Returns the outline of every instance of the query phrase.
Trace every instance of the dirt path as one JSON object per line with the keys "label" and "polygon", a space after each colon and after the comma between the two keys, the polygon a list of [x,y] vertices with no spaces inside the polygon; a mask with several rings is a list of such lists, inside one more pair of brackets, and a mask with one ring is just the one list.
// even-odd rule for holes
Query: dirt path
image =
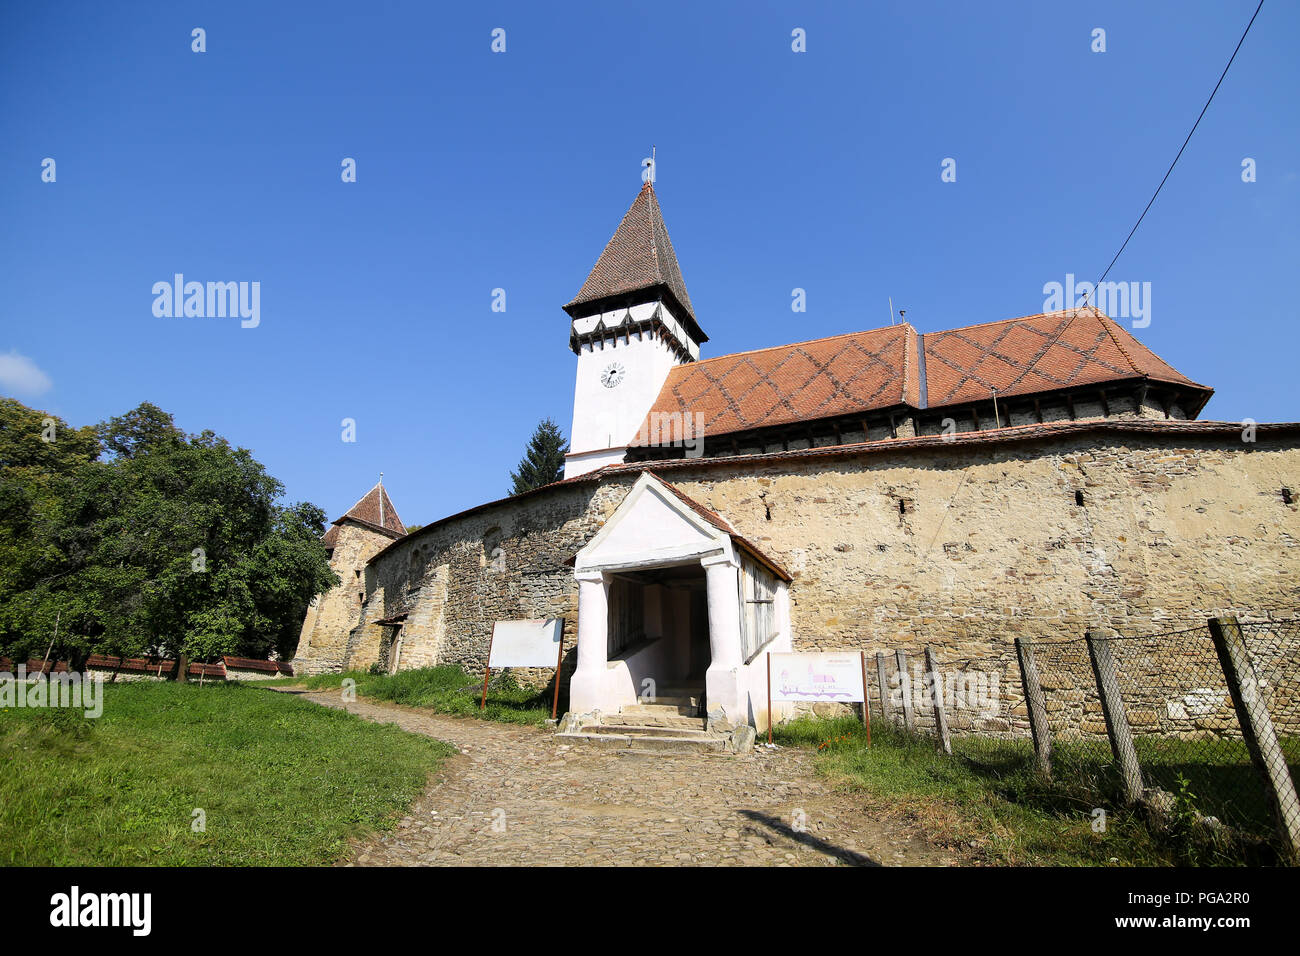
{"label": "dirt path", "polygon": [[396,828],[356,847],[346,865],[755,865],[777,866],[868,865],[953,865],[963,862],[952,851],[933,846],[918,834],[872,818],[846,795],[833,792],[812,770],[812,754],[800,750],[758,748],[753,755],[641,755],[624,751],[606,751],[563,745],[550,730],[455,717],[365,699],[345,704],[338,690],[309,693],[289,689],[312,701],[443,740],[459,748]]}

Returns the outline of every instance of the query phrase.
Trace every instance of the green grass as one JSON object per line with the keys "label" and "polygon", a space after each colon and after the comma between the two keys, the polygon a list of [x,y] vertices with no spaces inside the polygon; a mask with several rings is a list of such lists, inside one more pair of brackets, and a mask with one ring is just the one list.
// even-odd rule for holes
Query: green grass
{"label": "green grass", "polygon": [[[0,714],[0,865],[305,865],[333,863],[346,849],[348,839],[391,826],[425,786],[428,777],[454,749],[448,745],[295,698],[244,685],[215,683],[202,687],[167,682],[105,685],[103,716],[87,720],[80,711],[9,709]],[[195,808],[206,812],[206,833],[191,832]]]}
{"label": "green grass", "polygon": [[[339,687],[345,679],[355,680],[358,694],[413,707],[429,708],[439,713],[530,725],[542,725],[551,716],[552,698],[548,691],[520,687],[509,673],[501,673],[493,676],[489,684],[485,709],[481,711],[482,676],[473,676],[456,665],[398,671],[395,675],[378,675],[358,671],[297,679],[292,682],[311,691]],[[563,711],[565,703],[563,699],[559,702]]]}
{"label": "green grass", "polygon": [[[1277,858],[1264,844],[1212,834],[1196,822],[1199,799],[1194,781],[1170,790],[1176,795],[1173,813],[1159,821],[1141,809],[1126,809],[1118,798],[1105,741],[1100,752],[1091,744],[1055,745],[1054,781],[1043,780],[1034,770],[1032,747],[1028,742],[954,737],[954,756],[942,755],[931,738],[909,736],[894,726],[875,722],[872,747],[867,749],[864,728],[855,716],[830,720],[801,718],[775,728],[775,740],[785,745],[817,748],[817,770],[860,795],[869,806],[919,824],[942,844],[963,848],[990,863],[1006,865],[1218,865],[1273,863]],[[1105,832],[1093,832],[1093,808],[1106,810]]]}

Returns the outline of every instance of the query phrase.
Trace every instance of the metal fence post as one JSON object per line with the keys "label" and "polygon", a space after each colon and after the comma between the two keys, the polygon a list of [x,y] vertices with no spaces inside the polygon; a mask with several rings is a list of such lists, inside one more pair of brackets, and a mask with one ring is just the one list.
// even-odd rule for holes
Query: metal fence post
{"label": "metal fence post", "polygon": [[1037,770],[1046,777],[1051,775],[1051,742],[1044,697],[1031,642],[1026,639],[1016,638],[1015,643],[1022,679],[1034,748]]}
{"label": "metal fence post", "polygon": [[1140,801],[1143,791],[1142,774],[1118,683],[1118,677],[1110,645],[1106,636],[1094,631],[1086,631],[1085,637],[1102,705],[1105,722],[1113,753],[1120,767],[1127,800],[1131,803]]}
{"label": "metal fence post", "polygon": [[937,735],[940,746],[944,753],[952,755],[952,746],[943,701],[943,683],[931,648],[926,647],[925,652],[926,669],[928,673]]}
{"label": "metal fence post", "polygon": [[897,671],[899,678],[903,714],[906,731],[910,734],[915,733],[915,722],[912,695],[912,688],[910,676],[907,667],[907,657],[903,649],[897,649],[895,653]]}
{"label": "metal fence post", "polygon": [[887,722],[893,722],[892,709],[885,660],[884,652],[876,652],[876,664],[881,703],[882,719]]}
{"label": "metal fence post", "polygon": [[1279,820],[1281,835],[1288,843],[1293,859],[1300,859],[1300,802],[1266,705],[1260,695],[1253,664],[1236,617],[1209,618],[1208,624],[1230,693],[1244,739],[1253,761],[1264,777]]}

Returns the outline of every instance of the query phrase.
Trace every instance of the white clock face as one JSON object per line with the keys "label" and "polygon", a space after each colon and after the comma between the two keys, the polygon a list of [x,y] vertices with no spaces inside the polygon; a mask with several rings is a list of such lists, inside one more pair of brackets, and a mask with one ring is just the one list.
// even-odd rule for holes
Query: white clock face
{"label": "white clock face", "polygon": [[621,363],[616,362],[611,364],[602,371],[600,378],[602,384],[607,388],[614,388],[623,380],[625,369]]}

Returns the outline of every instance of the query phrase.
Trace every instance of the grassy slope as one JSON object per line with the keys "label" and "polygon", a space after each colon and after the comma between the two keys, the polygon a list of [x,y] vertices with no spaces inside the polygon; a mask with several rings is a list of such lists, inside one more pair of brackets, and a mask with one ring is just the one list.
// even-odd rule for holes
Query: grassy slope
{"label": "grassy slope", "polygon": [[[874,726],[874,747],[867,749],[864,730],[857,717],[832,720],[800,719],[775,728],[775,740],[786,745],[818,747],[818,771],[859,793],[869,806],[919,822],[943,843],[971,845],[989,862],[1006,865],[1162,865],[1260,862],[1188,837],[1186,832],[1152,830],[1143,816],[1043,782],[1030,770],[1030,751],[998,753],[985,742],[973,754],[980,762],[962,759],[962,740],[955,740],[956,758],[940,754],[931,739],[907,737],[889,726]],[[1105,833],[1093,833],[1091,812],[1096,805],[1108,808]]]}
{"label": "grassy slope", "polygon": [[[551,716],[552,698],[545,690],[539,691],[519,687],[509,674],[494,675],[489,685],[485,710],[479,711],[483,676],[474,677],[456,665],[401,671],[394,675],[374,675],[364,672],[322,675],[303,679],[288,679],[276,683],[293,684],[315,690],[339,687],[345,679],[355,680],[358,694],[409,706],[429,708],[439,713],[475,717],[520,724],[541,725]],[[560,699],[561,713],[566,701]]]}
{"label": "grassy slope", "polygon": [[[344,851],[348,837],[389,826],[422,790],[428,776],[453,749],[448,745],[280,694],[237,684],[200,687],[153,683],[106,686],[103,717],[88,721],[79,712],[15,709],[0,714],[0,863],[30,865],[297,865],[330,863]],[[206,833],[191,832],[192,810],[206,810]]]}

